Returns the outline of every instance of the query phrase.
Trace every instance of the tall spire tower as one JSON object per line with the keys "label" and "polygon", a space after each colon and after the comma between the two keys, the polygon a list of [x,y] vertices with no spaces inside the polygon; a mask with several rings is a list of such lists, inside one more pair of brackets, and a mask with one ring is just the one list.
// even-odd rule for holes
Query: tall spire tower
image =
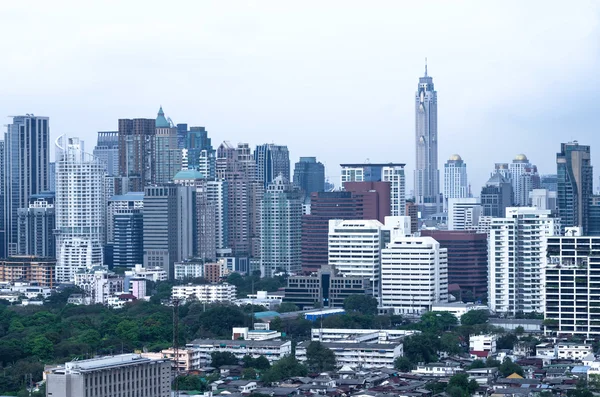
{"label": "tall spire tower", "polygon": [[416,202],[421,213],[421,217],[425,218],[440,211],[441,200],[440,196],[438,162],[437,110],[437,97],[432,78],[428,76],[426,59],[424,76],[419,79],[418,89],[416,93],[415,102],[416,167],[414,177],[414,190]]}

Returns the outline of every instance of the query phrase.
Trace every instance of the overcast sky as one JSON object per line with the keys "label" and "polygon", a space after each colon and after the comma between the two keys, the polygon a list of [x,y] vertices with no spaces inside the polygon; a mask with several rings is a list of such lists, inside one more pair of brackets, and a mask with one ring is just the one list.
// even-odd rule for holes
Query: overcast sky
{"label": "overcast sky", "polygon": [[[84,138],[90,152],[99,130],[116,130],[118,118],[155,117],[160,104],[175,123],[206,126],[215,148],[221,141],[288,144],[293,164],[301,156],[315,156],[326,164],[328,177],[338,185],[340,162],[406,162],[408,191],[413,190],[414,150],[414,95],[426,56],[438,95],[440,171],[451,153],[459,153],[468,164],[469,178],[476,196],[496,162],[509,162],[518,153],[525,153],[542,173],[556,173],[555,156],[561,141],[575,140],[590,145],[597,170],[600,158],[599,2],[593,1],[252,1],[92,1],[0,1],[0,113],[6,116],[27,113],[49,116],[52,138],[64,133]],[[598,170],[593,184],[598,188]]]}

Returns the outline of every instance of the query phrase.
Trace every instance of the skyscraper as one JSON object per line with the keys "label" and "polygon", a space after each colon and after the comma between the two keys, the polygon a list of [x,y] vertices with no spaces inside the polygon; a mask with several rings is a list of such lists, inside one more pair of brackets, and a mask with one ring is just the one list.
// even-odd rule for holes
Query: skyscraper
{"label": "skyscraper", "polygon": [[301,236],[302,202],[301,193],[298,187],[293,185],[280,174],[269,185],[262,200],[261,223],[261,248],[260,265],[263,276],[270,277],[279,271],[298,274],[301,269]]}
{"label": "skyscraper", "polygon": [[143,263],[143,216],[144,196],[144,192],[130,192],[126,194],[114,196],[109,199],[108,204],[107,216],[108,220],[107,223],[109,230],[107,243],[111,244],[113,248],[113,265],[117,267],[134,267],[135,265]]}
{"label": "skyscraper", "polygon": [[161,106],[156,119],[156,131],[153,137],[151,165],[152,167],[151,183],[157,185],[165,184],[173,181],[173,178],[177,172],[181,170],[182,164],[182,152],[178,145],[178,132],[176,127],[172,126],[170,122],[165,117]]}
{"label": "skyscraper", "polygon": [[56,241],[57,257],[56,276],[58,282],[71,282],[78,271],[84,270],[103,265],[103,248],[105,233],[106,199],[104,195],[104,166],[101,161],[92,155],[84,152],[79,138],[68,138],[64,134],[56,140],[56,199],[55,203],[56,221]]}
{"label": "skyscraper", "polygon": [[483,208],[483,216],[494,217],[504,217],[506,208],[511,206],[513,198],[512,187],[510,181],[503,176],[501,172],[497,171],[486,183],[481,192],[480,201]]}
{"label": "skyscraper", "polygon": [[287,146],[271,144],[263,144],[257,146],[254,152],[254,157],[256,164],[256,179],[262,182],[265,189],[277,176],[281,175],[288,181],[290,181],[290,167],[289,152]]}
{"label": "skyscraper", "polygon": [[448,200],[458,198],[467,198],[469,194],[469,189],[467,179],[467,168],[466,164],[458,154],[453,154],[445,164],[444,169],[444,208],[448,210]]}
{"label": "skyscraper", "polygon": [[206,129],[203,127],[190,127],[187,137],[185,147],[188,152],[188,169],[197,169],[203,173],[206,179],[215,179],[215,152],[212,146],[210,137],[209,139]]}
{"label": "skyscraper", "polygon": [[577,141],[561,144],[561,151],[556,155],[558,180],[557,183],[558,187],[557,196],[558,215],[561,219],[562,228],[575,226],[582,227],[584,236],[588,234],[589,207],[593,192],[593,172],[591,161],[590,146],[583,145],[579,145]]}
{"label": "skyscraper", "polygon": [[301,189],[305,198],[310,198],[312,192],[324,192],[325,184],[325,170],[324,166],[321,162],[317,162],[316,157],[300,157],[300,161],[295,164],[293,180],[294,185]]}
{"label": "skyscraper", "polygon": [[532,190],[540,187],[540,178],[536,166],[530,163],[530,162],[524,154],[518,154],[509,165],[509,170],[511,177],[511,182],[513,189],[513,202],[515,206],[529,206],[530,202],[529,198],[529,194]]}
{"label": "skyscraper", "polygon": [[121,178],[120,185],[117,193],[122,194],[132,191],[140,192],[144,191],[144,187],[151,182],[152,158],[154,139],[156,132],[156,120],[152,119],[119,119],[119,145],[119,170]]}
{"label": "skyscraper", "polygon": [[107,176],[115,176],[119,175],[119,135],[118,131],[112,131],[108,132],[98,132],[97,143],[93,151],[93,155],[99,159],[105,166]]}
{"label": "skyscraper", "polygon": [[7,126],[4,141],[4,223],[5,232],[2,256],[13,255],[17,254],[18,234],[18,229],[17,225],[19,208],[27,208],[31,196],[48,190],[49,164],[49,117],[37,117],[33,115],[26,115],[13,117],[13,122]]}
{"label": "skyscraper", "polygon": [[420,78],[415,98],[416,130],[416,166],[414,180],[415,186],[414,190],[416,202],[424,218],[440,211],[438,156],[437,106],[437,97],[432,78],[427,75],[427,66],[426,64],[424,77]]}
{"label": "skyscraper", "polygon": [[514,315],[519,312],[529,313],[533,312],[542,313],[544,309],[544,295],[543,274],[547,264],[546,250],[547,244],[547,237],[557,235],[559,231],[559,220],[552,218],[550,210],[540,210],[529,207],[508,207],[505,217],[492,219],[488,243],[488,305],[493,312]]}
{"label": "skyscraper", "polygon": [[56,239],[54,235],[54,231],[56,227],[56,220],[54,204],[55,198],[54,192],[47,192],[30,196],[29,208],[18,208],[18,255],[24,255],[51,258],[56,258]]}

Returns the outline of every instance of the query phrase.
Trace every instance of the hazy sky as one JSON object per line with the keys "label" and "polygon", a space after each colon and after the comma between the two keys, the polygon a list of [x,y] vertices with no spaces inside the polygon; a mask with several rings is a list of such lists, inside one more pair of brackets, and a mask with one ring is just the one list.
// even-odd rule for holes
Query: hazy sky
{"label": "hazy sky", "polygon": [[459,153],[468,164],[469,178],[476,196],[496,162],[510,162],[516,153],[525,153],[542,173],[556,173],[555,156],[561,141],[574,140],[591,145],[596,168],[595,189],[598,185],[600,151],[599,2],[593,1],[252,1],[15,1],[0,1],[0,113],[6,116],[27,113],[49,116],[53,139],[63,133],[84,138],[89,151],[95,143],[97,130],[117,130],[117,118],[155,117],[160,104],[175,123],[206,126],[215,147],[222,141],[258,143],[273,142],[290,146],[292,164],[301,156],[315,156],[327,166],[327,175],[338,185],[340,162],[406,162],[408,190],[412,190],[414,162],[414,94],[426,58],[438,92],[440,165],[453,153]]}

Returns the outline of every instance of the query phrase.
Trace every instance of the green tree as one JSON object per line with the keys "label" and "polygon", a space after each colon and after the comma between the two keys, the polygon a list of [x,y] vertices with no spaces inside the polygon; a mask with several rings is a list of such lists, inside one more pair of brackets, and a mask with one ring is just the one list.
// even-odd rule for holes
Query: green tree
{"label": "green tree", "polygon": [[518,335],[522,335],[525,331],[524,327],[520,326],[519,326],[515,328],[515,334]]}
{"label": "green tree", "polygon": [[242,372],[242,379],[247,380],[253,380],[257,379],[257,374],[255,369],[253,368],[245,368]]}
{"label": "green tree", "polygon": [[404,357],[399,357],[395,359],[394,364],[394,368],[400,371],[405,373],[410,372],[410,371],[413,367],[412,363],[411,362],[408,358]]}
{"label": "green tree", "polygon": [[51,359],[54,350],[54,346],[52,342],[43,335],[40,335],[35,337],[27,343],[27,350],[31,352],[31,354],[38,357],[42,360],[47,360]]}
{"label": "green tree", "polygon": [[200,376],[192,375],[183,375],[177,377],[177,383],[179,390],[190,391],[200,391],[202,392],[207,390],[207,386],[206,382],[204,382]]}
{"label": "green tree", "polygon": [[513,349],[516,342],[517,343],[518,342],[518,338],[515,334],[511,333],[505,335],[503,335],[498,338],[497,343],[497,349]]}
{"label": "green tree", "polygon": [[261,380],[266,383],[270,383],[296,376],[306,376],[308,372],[307,368],[303,365],[292,355],[288,355],[274,363],[262,376]]}
{"label": "green tree", "polygon": [[261,371],[269,369],[271,365],[269,361],[265,356],[261,355],[260,356],[255,359],[254,358],[254,363],[253,368],[254,368]]}
{"label": "green tree", "polygon": [[332,350],[324,346],[321,342],[314,341],[309,343],[307,347],[306,353],[307,361],[307,366],[312,370],[318,372],[331,371],[335,370],[336,366],[336,359],[335,355]]}
{"label": "green tree", "polygon": [[412,363],[425,362],[425,363],[438,361],[437,351],[439,350],[439,340],[436,335],[422,333],[412,335],[404,339],[404,354]]}
{"label": "green tree", "polygon": [[499,368],[499,372],[505,377],[506,377],[514,373],[515,373],[521,376],[524,376],[524,372],[522,368],[522,367],[515,363],[509,358],[505,358]]}
{"label": "green tree", "polygon": [[290,302],[284,302],[280,304],[277,310],[280,313],[294,312],[299,310],[299,307],[294,304]]}
{"label": "green tree", "polygon": [[486,368],[486,364],[483,360],[479,359],[475,359],[467,368],[468,370],[473,369]]}
{"label": "green tree", "polygon": [[462,325],[468,325],[483,324],[487,323],[489,316],[489,312],[486,310],[470,310],[461,316],[460,321]]}
{"label": "green tree", "polygon": [[239,361],[238,360],[233,353],[227,352],[212,352],[211,355],[211,365],[217,368],[219,368],[224,365],[238,365]]}
{"label": "green tree", "polygon": [[464,373],[460,373],[454,375],[449,379],[446,391],[450,396],[455,397],[467,397],[472,395],[479,387],[478,383],[474,380],[469,380],[468,374]]}
{"label": "green tree", "polygon": [[431,311],[426,313],[421,316],[421,320],[418,326],[423,332],[431,332],[438,333],[449,330],[449,329],[457,324],[457,320],[455,316],[448,312],[443,312]]}
{"label": "green tree", "polygon": [[349,313],[356,312],[367,315],[377,315],[377,310],[378,304],[377,299],[369,295],[355,294],[347,297],[344,301],[344,307],[345,311]]}
{"label": "green tree", "polygon": [[440,350],[452,355],[453,354],[459,354],[462,350],[460,346],[460,341],[458,336],[454,333],[447,332],[441,335],[440,342]]}

